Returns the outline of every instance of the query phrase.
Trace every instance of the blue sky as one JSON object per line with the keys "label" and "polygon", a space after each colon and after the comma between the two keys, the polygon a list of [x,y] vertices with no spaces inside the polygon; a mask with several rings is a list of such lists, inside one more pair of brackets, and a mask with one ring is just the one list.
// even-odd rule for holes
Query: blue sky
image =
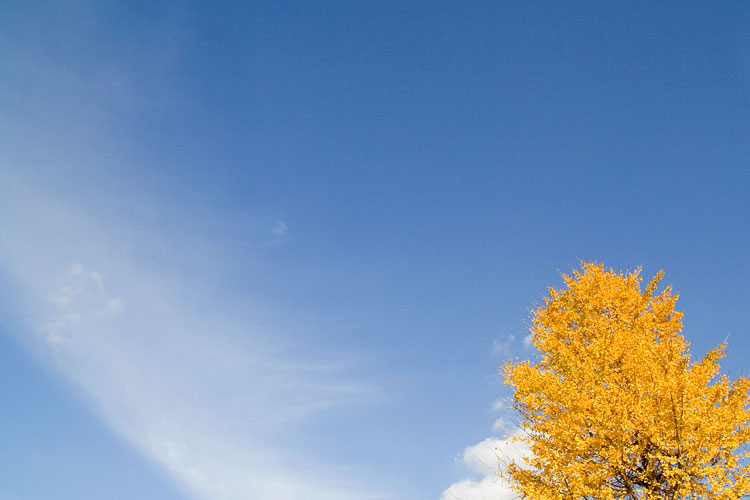
{"label": "blue sky", "polygon": [[524,344],[530,309],[582,258],[622,270],[641,266],[649,277],[661,268],[680,295],[686,334],[698,356],[729,335],[728,374],[747,373],[748,246],[750,7],[746,2],[596,3],[312,2],[40,2],[25,0],[0,2],[0,482],[0,495],[11,500],[130,498],[220,500],[505,498],[507,493],[491,481],[488,451],[511,432],[496,367],[506,358],[533,354]]}

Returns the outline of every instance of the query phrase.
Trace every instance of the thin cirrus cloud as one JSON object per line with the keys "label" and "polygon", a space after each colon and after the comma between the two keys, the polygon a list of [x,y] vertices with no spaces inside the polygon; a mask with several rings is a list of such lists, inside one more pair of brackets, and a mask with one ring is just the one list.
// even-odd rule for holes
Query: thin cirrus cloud
{"label": "thin cirrus cloud", "polygon": [[[0,246],[1,269],[19,292],[13,307],[21,313],[17,334],[34,354],[52,362],[61,375],[73,381],[102,420],[140,452],[160,466],[190,495],[202,499],[345,499],[386,498],[378,489],[355,480],[350,467],[319,457],[313,450],[284,438],[286,428],[310,426],[321,412],[360,405],[379,397],[378,385],[358,374],[347,357],[319,350],[309,355],[296,354],[287,347],[295,343],[294,336],[247,317],[239,318],[212,309],[210,314],[188,298],[177,274],[160,277],[159,270],[111,247],[85,216],[21,189],[1,202],[0,218],[8,231]],[[11,208],[24,206],[23,215]]]}

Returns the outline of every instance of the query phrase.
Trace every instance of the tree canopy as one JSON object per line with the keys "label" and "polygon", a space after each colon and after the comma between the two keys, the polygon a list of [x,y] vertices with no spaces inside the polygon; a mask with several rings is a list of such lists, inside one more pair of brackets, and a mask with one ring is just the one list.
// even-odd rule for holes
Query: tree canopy
{"label": "tree canopy", "polygon": [[664,273],[660,272],[642,289],[641,270],[623,274],[604,269],[601,264],[583,263],[581,270],[564,277],[564,289],[549,288],[549,295],[533,314],[532,340],[540,355],[537,362],[509,362],[499,369],[506,383],[515,389],[511,404],[521,417],[521,432],[514,438],[526,444],[532,453],[523,461],[510,463],[505,477],[522,497],[537,500],[590,499],[604,500],[621,499],[735,499],[750,493],[748,455],[744,446],[750,439],[750,381],[744,376],[732,381],[719,373],[719,360],[725,356],[726,341],[698,361],[691,361],[688,343],[682,335],[682,313],[675,310],[676,295],[669,286],[656,293]]}

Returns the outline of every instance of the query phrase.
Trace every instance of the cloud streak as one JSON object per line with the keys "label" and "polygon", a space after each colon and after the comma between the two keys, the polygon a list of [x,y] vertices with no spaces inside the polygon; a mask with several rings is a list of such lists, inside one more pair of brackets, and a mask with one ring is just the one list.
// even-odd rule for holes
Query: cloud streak
{"label": "cloud streak", "polygon": [[[339,355],[319,349],[298,349],[298,337],[254,314],[232,314],[211,305],[211,300],[194,291],[194,281],[182,281],[178,274],[163,275],[153,265],[141,263],[126,252],[112,248],[86,217],[67,207],[62,218],[58,207],[27,190],[0,203],[0,218],[9,232],[0,245],[1,268],[20,292],[17,305],[24,319],[16,322],[23,331],[25,344],[40,358],[52,361],[60,374],[73,381],[103,420],[125,440],[164,469],[189,495],[206,500],[262,499],[371,499],[387,497],[371,486],[351,479],[355,474],[334,461],[327,461],[292,437],[314,427],[317,418],[336,408],[365,406],[382,397],[377,385],[357,372],[355,353]],[[10,217],[12,206],[24,206],[24,215]]]}

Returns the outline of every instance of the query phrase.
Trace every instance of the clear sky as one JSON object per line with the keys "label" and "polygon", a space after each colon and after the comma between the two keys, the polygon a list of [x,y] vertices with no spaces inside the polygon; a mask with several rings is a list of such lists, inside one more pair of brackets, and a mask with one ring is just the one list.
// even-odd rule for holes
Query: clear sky
{"label": "clear sky", "polygon": [[533,355],[524,343],[531,308],[583,258],[622,270],[642,266],[648,278],[661,268],[680,294],[686,334],[698,356],[729,335],[729,355],[723,366],[732,375],[750,371],[748,329],[750,216],[750,4],[746,2],[222,2],[9,0],[0,4],[0,498],[11,500],[187,499],[206,500],[419,500],[504,498],[480,445],[501,446],[510,428],[496,369],[503,359]]}

